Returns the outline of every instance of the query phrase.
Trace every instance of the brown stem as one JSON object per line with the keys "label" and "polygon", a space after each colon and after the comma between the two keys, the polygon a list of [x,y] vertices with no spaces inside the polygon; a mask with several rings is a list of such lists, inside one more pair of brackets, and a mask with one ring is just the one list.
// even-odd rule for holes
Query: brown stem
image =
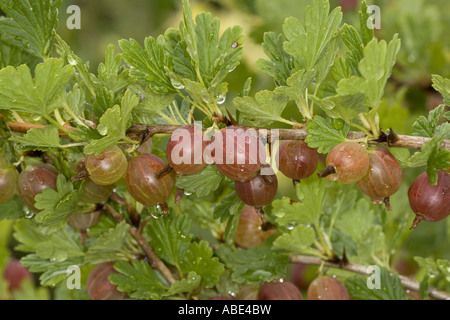
{"label": "brown stem", "polygon": [[319,178],[324,178],[332,174],[336,173],[336,170],[334,166],[330,166],[325,169],[317,173],[317,174]]}
{"label": "brown stem", "polygon": [[[154,125],[134,124],[127,130],[127,135],[133,137],[137,136],[146,138],[151,137],[156,134],[170,134],[183,126],[175,125]],[[389,145],[393,147],[415,149],[421,149],[423,145],[430,141],[431,138],[402,135],[395,135],[395,142],[392,142],[390,138],[386,141],[373,140],[368,143],[372,145]],[[279,135],[279,139],[284,140],[304,140],[308,134],[305,129],[276,129]],[[46,126],[26,123],[8,122],[8,125],[12,131],[25,133],[32,128],[43,128]],[[362,132],[355,132],[353,131],[348,133],[347,138],[351,140],[360,140],[368,137]],[[447,139],[442,142],[441,148],[450,150],[450,140]],[[78,130],[68,125],[64,126],[69,130]],[[60,131],[60,135],[66,137],[64,133]],[[252,128],[258,130],[264,128]]]}
{"label": "brown stem", "polygon": [[[138,229],[134,226],[130,226],[130,233],[132,237],[136,240],[146,255],[152,268],[153,268],[159,271],[167,281],[171,284],[176,281],[171,272],[168,268],[164,263],[154,252],[151,246],[140,233]],[[106,204],[104,208],[108,214],[118,222],[124,221],[124,218],[113,208],[110,205]]]}
{"label": "brown stem", "polygon": [[178,188],[177,187],[175,201],[176,205],[180,206],[182,198],[184,197],[184,189]]}
{"label": "brown stem", "polygon": [[[344,265],[339,265],[338,263],[326,262],[319,258],[310,256],[298,255],[294,255],[289,257],[290,263],[312,265],[324,265],[331,268],[343,269],[349,271],[360,274],[368,276],[372,274],[368,267],[352,263],[348,263]],[[405,276],[399,275],[400,280],[402,284],[405,289],[411,290],[419,292],[420,290],[420,283],[416,281],[412,280]],[[434,288],[429,288],[428,293],[430,297],[441,300],[450,300],[450,294],[446,292],[438,290]]]}
{"label": "brown stem", "polygon": [[425,216],[421,214],[416,214],[416,216],[410,229],[410,230],[415,229],[416,229],[421,222],[425,220]]}

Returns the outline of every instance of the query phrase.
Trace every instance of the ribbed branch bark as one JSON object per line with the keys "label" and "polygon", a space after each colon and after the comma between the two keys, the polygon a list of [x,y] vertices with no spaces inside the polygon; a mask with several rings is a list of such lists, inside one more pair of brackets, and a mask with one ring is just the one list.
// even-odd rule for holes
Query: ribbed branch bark
{"label": "ribbed branch bark", "polygon": [[[316,257],[300,255],[294,255],[289,258],[290,263],[312,265],[317,265],[319,266],[323,264],[328,267],[333,268],[341,269],[368,276],[372,274],[369,271],[368,267],[352,263],[348,263],[342,266],[339,264],[329,262],[325,262],[321,259]],[[402,284],[405,289],[411,290],[419,292],[420,288],[420,283],[402,275],[398,275]],[[429,288],[428,293],[430,297],[441,300],[450,300],[450,294],[446,292],[438,290],[434,288]]]}

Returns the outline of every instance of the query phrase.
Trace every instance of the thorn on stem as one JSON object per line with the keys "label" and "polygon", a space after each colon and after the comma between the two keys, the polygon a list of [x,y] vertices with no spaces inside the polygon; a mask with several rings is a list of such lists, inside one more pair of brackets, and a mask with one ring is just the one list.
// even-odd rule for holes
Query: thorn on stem
{"label": "thorn on stem", "polygon": [[176,192],[176,196],[175,201],[176,205],[180,206],[182,198],[183,198],[184,194],[184,189],[178,188],[177,188]]}

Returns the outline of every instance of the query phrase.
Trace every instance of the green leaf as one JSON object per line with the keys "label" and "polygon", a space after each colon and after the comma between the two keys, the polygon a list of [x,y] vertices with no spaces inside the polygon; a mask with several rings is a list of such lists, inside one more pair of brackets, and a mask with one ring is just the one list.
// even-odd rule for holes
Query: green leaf
{"label": "green leaf", "polygon": [[[180,24],[180,31],[179,35],[181,42],[177,41],[172,41],[170,53],[186,57],[182,60],[177,60],[178,64],[174,62],[174,71],[179,74],[183,74],[185,70],[192,69],[191,76],[186,78],[192,81],[197,81],[209,89],[214,88],[221,84],[227,75],[239,65],[243,50],[242,44],[244,37],[242,33],[242,27],[236,26],[226,29],[223,34],[219,37],[220,22],[218,18],[212,18],[211,13],[200,13],[195,19],[195,23],[192,16],[192,12],[189,1],[183,0],[183,20]],[[188,54],[180,54],[180,51],[186,53]]]}
{"label": "green leaf", "polygon": [[285,197],[279,200],[274,200],[272,203],[272,214],[276,217],[276,221],[278,225],[283,226],[287,228],[292,228],[292,226],[300,224],[308,224],[312,223],[312,219],[311,215],[303,210],[303,205],[298,202],[291,203],[290,198]]}
{"label": "green leaf", "polygon": [[419,267],[425,269],[426,274],[432,278],[442,277],[445,278],[446,282],[450,284],[450,261],[442,259],[435,259],[430,257],[426,258],[418,257],[414,257],[414,260],[418,263]]}
{"label": "green leaf", "polygon": [[427,172],[430,178],[431,185],[436,185],[437,181],[437,174],[436,170],[448,168],[450,160],[450,151],[446,149],[439,149],[444,139],[444,135],[441,136],[434,136],[430,141],[423,145],[421,151],[415,153],[406,161],[405,165],[408,167],[418,167],[427,166]]}
{"label": "green leaf", "polygon": [[46,126],[44,129],[36,128],[28,130],[27,134],[21,136],[15,136],[10,140],[21,144],[24,147],[33,147],[34,150],[38,150],[45,151],[51,148],[59,148],[61,147],[58,129],[53,126]]}
{"label": "green leaf", "polygon": [[345,285],[348,290],[350,295],[353,299],[364,300],[406,300],[405,291],[397,274],[391,274],[386,268],[380,268],[380,279],[381,289],[368,289],[367,283],[372,281],[361,275],[350,277],[345,281]]}
{"label": "green leaf", "polygon": [[151,219],[145,230],[151,238],[151,242],[155,252],[161,259],[170,264],[175,266],[179,266],[189,247],[191,242],[192,236],[190,232],[191,228],[191,220],[185,215],[171,215],[156,219]]}
{"label": "green leaf", "polygon": [[438,122],[443,115],[445,110],[445,105],[440,105],[433,110],[429,112],[428,119],[422,116],[413,124],[412,131],[412,135],[416,136],[429,137],[433,137],[435,133]]}
{"label": "green leaf", "polygon": [[318,152],[325,154],[329,152],[333,147],[343,142],[348,141],[346,137],[349,130],[348,126],[344,126],[341,130],[336,129],[331,126],[329,121],[319,116],[315,116],[314,119],[308,120],[307,125],[308,136],[306,137],[306,141],[309,147],[318,149]]}
{"label": "green leaf", "polygon": [[374,37],[374,28],[369,28],[367,25],[367,21],[369,20],[370,16],[366,2],[367,1],[362,1],[361,4],[361,9],[359,13],[360,22],[360,26],[361,38],[363,42],[364,46],[366,46]]}
{"label": "green leaf", "polygon": [[269,57],[270,61],[262,59],[258,60],[256,64],[261,71],[267,74],[272,77],[277,85],[284,86],[286,85],[286,80],[291,77],[291,73],[294,68],[294,61],[293,57],[286,53],[283,48],[283,44],[285,41],[285,37],[281,34],[277,36],[274,32],[268,32],[264,34],[263,50],[268,57]]}
{"label": "green leaf", "polygon": [[297,60],[299,68],[309,71],[313,69],[321,58],[330,50],[329,44],[335,36],[338,31],[339,26],[342,20],[342,13],[340,7],[336,8],[330,13],[330,5],[328,0],[315,0],[312,6],[307,7],[305,15],[305,24],[303,25],[295,18],[288,18],[283,26],[283,30],[287,40],[283,46],[285,51]]}
{"label": "green leaf", "polygon": [[77,210],[80,196],[80,192],[74,189],[72,182],[67,180],[63,175],[59,175],[56,184],[56,190],[50,188],[46,189],[35,197],[36,202],[35,207],[41,211],[36,216],[36,221],[46,226],[52,225],[63,222],[69,215]]}
{"label": "green leaf", "polygon": [[47,59],[44,63],[38,64],[35,70],[33,80],[29,67],[25,65],[20,66],[19,68],[9,67],[0,70],[0,86],[2,89],[0,93],[0,110],[9,110],[42,115],[43,114],[48,114],[58,108],[64,98],[66,84],[72,78],[74,71],[71,65],[64,66],[64,62],[59,59]]}
{"label": "green leaf", "polygon": [[372,204],[367,199],[363,198],[355,203],[351,203],[351,207],[350,210],[343,211],[338,217],[335,224],[336,229],[345,234],[349,236],[357,243],[364,239],[368,229],[372,226],[375,220],[375,217]]}
{"label": "green leaf", "polygon": [[243,204],[239,197],[238,197],[236,192],[232,192],[221,200],[218,204],[214,209],[214,219],[218,219],[222,222],[226,221],[229,217],[235,215],[239,215],[242,208]]}
{"label": "green leaf", "polygon": [[1,9],[5,12],[8,18],[0,19],[0,39],[12,45],[25,50],[31,54],[41,57],[48,57],[51,53],[54,41],[54,34],[58,24],[58,9],[63,1],[59,0],[51,1],[27,0],[21,0],[13,1],[1,0],[0,5]]}
{"label": "green leaf", "polygon": [[176,295],[181,293],[185,293],[190,294],[196,289],[200,286],[201,280],[201,276],[194,272],[189,272],[185,279],[178,280],[172,283],[168,291],[167,295],[169,296]]}
{"label": "green leaf", "polygon": [[11,220],[23,218],[24,215],[23,210],[23,206],[22,202],[18,196],[16,195],[14,198],[7,202],[1,203],[0,204],[0,221],[5,220]]}
{"label": "green leaf", "polygon": [[346,55],[346,61],[351,68],[353,73],[353,75],[360,76],[359,67],[359,62],[363,59],[364,53],[364,46],[363,41],[356,28],[350,25],[345,24],[342,29],[342,37],[343,41],[349,50]]}
{"label": "green leaf", "polygon": [[308,227],[304,225],[300,225],[291,230],[291,231],[280,236],[275,240],[273,244],[274,248],[284,250],[290,253],[295,254],[308,253],[308,250],[314,242],[316,237],[314,229],[312,227]]}
{"label": "green leaf", "polygon": [[233,268],[234,272],[232,276],[233,280],[240,284],[256,284],[256,285],[284,277],[286,274],[288,262],[288,256],[279,252],[274,251],[270,249],[254,248],[250,248],[247,250],[237,250],[232,254],[233,262]]}
{"label": "green leaf", "polygon": [[364,235],[357,244],[358,256],[353,258],[360,263],[371,263],[375,262],[373,257],[378,257],[383,251],[385,247],[386,243],[386,239],[381,226],[372,224],[369,228],[365,230],[365,234]]}
{"label": "green leaf", "polygon": [[394,65],[396,61],[396,57],[400,49],[400,41],[396,34],[388,44],[383,40],[379,42],[375,38],[367,44],[367,45],[364,49],[364,57],[359,64],[359,69],[361,77],[354,76],[350,78],[341,80],[339,83],[340,90],[338,91],[341,95],[348,94],[365,93],[368,99],[368,103],[375,109],[379,107],[384,93],[384,88],[391,73]]}
{"label": "green leaf", "polygon": [[200,173],[193,175],[182,175],[178,177],[176,184],[177,188],[183,189],[187,192],[192,193],[196,193],[197,196],[200,197],[206,196],[217,190],[220,184],[223,179],[223,175],[219,173],[215,166],[206,166]]}
{"label": "green leaf", "polygon": [[286,81],[286,86],[281,86],[277,87],[274,91],[276,95],[285,96],[289,98],[289,100],[295,100],[299,98],[305,94],[305,90],[309,87],[308,86],[313,80],[316,74],[314,71],[305,72],[303,69],[292,74]]}
{"label": "green leaf", "polygon": [[311,96],[311,99],[316,102],[319,107],[329,116],[333,118],[341,119],[348,123],[360,114],[366,112],[368,108],[366,104],[366,97],[363,93],[349,94],[341,94],[339,86],[337,89],[338,95],[326,97],[322,99],[318,99],[317,97]]}
{"label": "green leaf", "polygon": [[261,91],[256,94],[255,98],[249,97],[238,97],[234,99],[234,104],[241,114],[242,117],[256,125],[265,126],[269,125],[276,121],[281,122],[286,122],[286,120],[281,117],[281,115],[287,104],[288,100],[287,98],[270,91]]}
{"label": "green leaf", "polygon": [[84,253],[81,245],[77,238],[67,229],[62,229],[58,232],[50,235],[47,241],[42,242],[38,244],[36,251],[37,256],[43,259],[47,259],[53,262],[61,262],[65,261],[70,258],[77,257],[83,257]]}
{"label": "green leaf", "polygon": [[114,261],[120,259],[124,259],[123,253],[126,248],[127,241],[129,241],[131,236],[129,234],[130,225],[125,222],[121,222],[113,228],[106,232],[102,234],[91,243],[85,257],[85,262],[88,264],[96,264],[109,261]]}
{"label": "green leaf", "polygon": [[21,263],[26,267],[32,272],[41,274],[39,278],[42,286],[49,286],[53,287],[67,280],[67,271],[68,267],[76,265],[80,266],[84,263],[82,257],[72,257],[62,262],[57,262],[39,258],[36,254],[29,254],[21,259]]}
{"label": "green leaf", "polygon": [[33,55],[19,48],[12,46],[7,45],[7,44],[0,40],[0,69],[6,68],[8,66],[12,66],[17,67],[23,64],[25,64],[32,68],[40,61],[40,58]]}
{"label": "green leaf", "polygon": [[87,154],[95,153],[97,155],[115,144],[126,136],[126,131],[132,123],[130,122],[133,109],[139,104],[139,98],[130,91],[132,90],[127,90],[121,102],[121,106],[116,106],[107,110],[100,119],[100,123],[97,130],[104,136],[102,139],[92,141],[85,147],[84,152]]}
{"label": "green leaf", "polygon": [[224,266],[219,261],[217,257],[213,257],[213,251],[208,242],[203,240],[203,241],[191,243],[180,263],[180,267],[184,274],[189,274],[194,272],[201,277],[201,283],[203,286],[210,287],[214,286],[218,281],[220,276],[224,271]]}
{"label": "green leaf", "polygon": [[432,77],[433,87],[439,92],[440,92],[444,99],[445,104],[450,106],[450,79],[444,78],[442,76],[438,75],[433,75]]}
{"label": "green leaf", "polygon": [[140,46],[136,40],[132,39],[119,41],[120,48],[122,49],[123,53],[122,57],[133,68],[130,72],[130,75],[135,78],[144,85],[149,85],[152,91],[155,93],[163,95],[171,94],[176,92],[165,70],[165,66],[169,65],[169,58],[164,52],[164,37],[162,35],[156,39],[151,37],[147,37],[144,42],[144,48]]}
{"label": "green leaf", "polygon": [[140,300],[158,300],[166,295],[166,289],[162,284],[158,275],[150,266],[147,262],[140,260],[134,260],[130,263],[125,261],[117,261],[114,267],[119,273],[111,274],[108,278],[112,284],[116,285],[118,290],[122,292],[127,292],[130,298]]}

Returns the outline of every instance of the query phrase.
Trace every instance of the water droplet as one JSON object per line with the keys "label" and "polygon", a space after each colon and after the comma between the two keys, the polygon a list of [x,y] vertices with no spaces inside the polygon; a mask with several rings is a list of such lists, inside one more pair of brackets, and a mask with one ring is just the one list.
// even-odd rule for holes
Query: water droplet
{"label": "water droplet", "polygon": [[184,194],[186,196],[190,196],[193,194],[190,192],[185,191]]}
{"label": "water droplet", "polygon": [[226,101],[226,96],[224,95],[222,96],[220,96],[216,97],[217,101],[217,104],[220,105],[224,104]]}
{"label": "water droplet", "polygon": [[234,71],[236,68],[237,67],[233,67],[233,68],[229,70],[230,73]]}
{"label": "water droplet", "polygon": [[34,216],[34,212],[28,208],[26,207],[24,207],[24,212],[25,218],[30,219],[32,219]]}
{"label": "water droplet", "polygon": [[78,64],[74,57],[72,55],[68,55],[67,58],[68,61],[70,65],[75,66]]}
{"label": "water droplet", "polygon": [[56,258],[54,257],[53,257],[49,260],[52,262],[56,262]]}
{"label": "water droplet", "polygon": [[289,230],[293,230],[295,226],[296,225],[292,223],[288,223],[286,226],[287,229]]}
{"label": "water droplet", "polygon": [[186,88],[185,87],[183,84],[176,80],[171,80],[171,82],[174,88],[178,90],[182,90]]}

